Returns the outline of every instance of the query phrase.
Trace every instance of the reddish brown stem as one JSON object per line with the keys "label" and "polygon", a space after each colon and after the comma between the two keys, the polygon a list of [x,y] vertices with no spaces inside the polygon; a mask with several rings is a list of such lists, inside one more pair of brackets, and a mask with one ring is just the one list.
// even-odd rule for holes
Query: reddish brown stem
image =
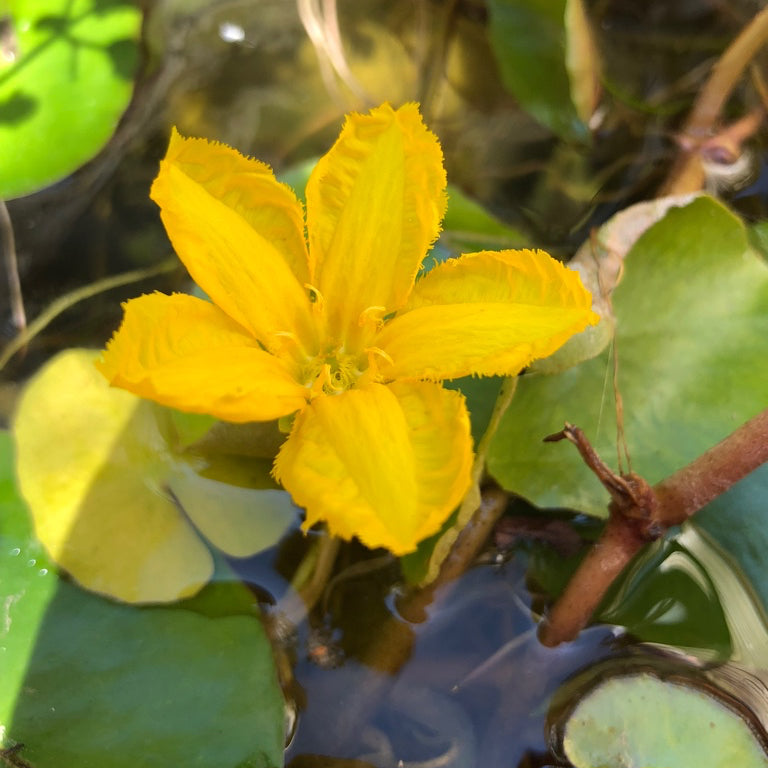
{"label": "reddish brown stem", "polygon": [[740,427],[729,436],[688,465],[653,487],[659,503],[658,521],[666,526],[675,525],[682,522],[762,464],[768,461],[768,408]]}
{"label": "reddish brown stem", "polygon": [[544,645],[553,646],[574,639],[590,619],[610,586],[623,569],[648,541],[648,531],[654,529],[659,533],[669,526],[679,524],[768,460],[768,408],[688,465],[652,488],[656,503],[652,508],[652,520],[647,518],[648,505],[642,509],[619,509],[614,501],[610,517],[601,536],[587,555],[540,627],[540,640]]}

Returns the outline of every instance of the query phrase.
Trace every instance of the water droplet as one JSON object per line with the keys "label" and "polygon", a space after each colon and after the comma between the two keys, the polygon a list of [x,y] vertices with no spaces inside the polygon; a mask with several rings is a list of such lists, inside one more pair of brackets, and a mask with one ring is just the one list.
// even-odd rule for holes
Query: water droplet
{"label": "water droplet", "polygon": [[222,40],[226,42],[243,42],[245,38],[245,32],[242,26],[232,22],[224,22],[219,25],[219,35]]}
{"label": "water droplet", "polygon": [[30,567],[35,566],[36,564],[36,559],[32,558],[27,561],[27,566]]}
{"label": "water droplet", "polygon": [[21,552],[20,548],[16,547],[10,550],[10,555],[13,556],[18,556]]}
{"label": "water droplet", "polygon": [[40,576],[44,576],[48,574],[48,569],[44,568],[42,568],[41,570],[40,568],[39,574]]}

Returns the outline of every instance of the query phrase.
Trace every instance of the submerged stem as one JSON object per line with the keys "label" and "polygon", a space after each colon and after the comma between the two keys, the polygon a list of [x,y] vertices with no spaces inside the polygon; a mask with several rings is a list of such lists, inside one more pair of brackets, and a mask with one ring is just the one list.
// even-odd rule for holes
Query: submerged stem
{"label": "submerged stem", "polygon": [[282,622],[295,626],[300,623],[320,600],[329,581],[340,546],[340,540],[332,535],[324,528],[297,567],[292,580],[293,589],[280,602],[275,613],[279,615]]}
{"label": "submerged stem", "polygon": [[768,7],[757,14],[725,51],[715,65],[709,78],[701,90],[691,111],[680,133],[682,151],[673,165],[658,196],[681,194],[698,191],[703,187],[704,175],[700,151],[701,144],[712,135],[722,110],[745,70],[759,50],[768,42]]}

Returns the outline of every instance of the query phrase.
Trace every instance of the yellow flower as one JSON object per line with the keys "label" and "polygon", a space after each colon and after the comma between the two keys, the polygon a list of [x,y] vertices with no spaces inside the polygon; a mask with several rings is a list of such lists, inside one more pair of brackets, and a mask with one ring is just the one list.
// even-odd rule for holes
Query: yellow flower
{"label": "yellow flower", "polygon": [[290,433],[275,462],[274,474],[306,512],[306,527],[324,519],[332,533],[404,554],[437,530],[469,489],[472,452],[468,413],[462,395],[442,387],[439,381],[469,375],[514,375],[534,359],[548,355],[594,320],[590,296],[576,275],[541,251],[480,252],[447,261],[416,280],[422,260],[438,234],[446,206],[445,177],[439,143],[423,124],[415,103],[396,110],[385,104],[366,115],[350,114],[336,143],[317,165],[307,185],[306,240],[303,209],[292,191],[276,180],[270,168],[223,145],[173,135],[152,192],[173,245],[195,282],[209,295],[211,302],[184,295],[145,295],[126,303],[123,323],[107,347],[99,368],[112,384],[180,410],[205,413],[233,422],[269,420],[297,413]]}

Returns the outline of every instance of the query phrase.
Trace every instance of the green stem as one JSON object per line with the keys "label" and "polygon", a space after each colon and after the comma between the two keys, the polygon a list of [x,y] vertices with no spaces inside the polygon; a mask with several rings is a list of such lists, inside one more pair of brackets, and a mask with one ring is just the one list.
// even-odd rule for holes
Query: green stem
{"label": "green stem", "polygon": [[59,315],[79,302],[111,289],[159,275],[163,273],[170,272],[178,268],[179,262],[175,257],[164,261],[154,267],[127,272],[89,284],[65,294],[54,301],[37,317],[15,337],[8,344],[0,355],[0,372],[17,352],[22,349],[36,336],[41,332]]}
{"label": "green stem", "polygon": [[276,611],[282,621],[295,626],[305,619],[307,615],[321,598],[329,580],[340,546],[340,540],[328,534],[327,529],[323,530],[313,543],[295,571],[291,584],[293,590],[280,601]]}

